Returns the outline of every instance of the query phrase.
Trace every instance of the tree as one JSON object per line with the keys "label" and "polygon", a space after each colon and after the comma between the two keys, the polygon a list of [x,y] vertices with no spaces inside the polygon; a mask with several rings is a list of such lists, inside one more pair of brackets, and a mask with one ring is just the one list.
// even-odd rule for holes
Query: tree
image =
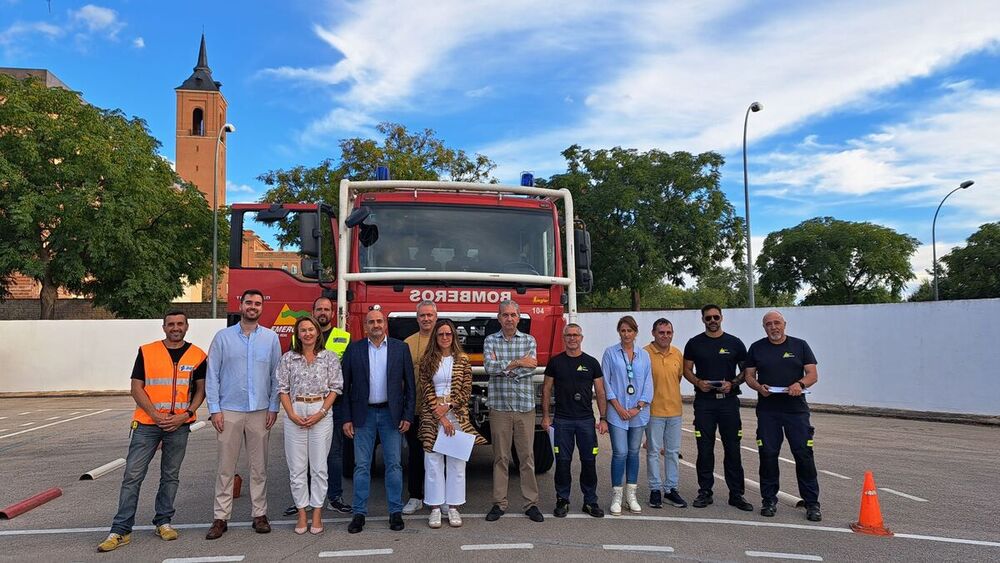
{"label": "tree", "polygon": [[41,319],[53,318],[59,288],[92,297],[95,303],[121,316],[159,316],[168,302],[183,293],[182,279],[198,280],[210,273],[213,216],[205,199],[193,185],[181,183],[167,161],[158,155],[159,142],[150,136],[144,122],[137,118],[128,119],[118,110],[104,110],[83,102],[78,93],[58,88],[47,88],[37,79],[20,80],[0,75],[0,297],[8,297],[13,275],[19,272],[41,283]]}
{"label": "tree", "polygon": [[854,222],[838,220],[830,217],[817,217],[803,222],[796,226],[769,234],[766,238],[756,264],[760,277],[760,289],[765,296],[773,296],[778,293],[796,293],[807,285],[810,290],[802,302],[807,305],[899,302],[904,284],[915,277],[910,266],[910,258],[918,246],[916,239],[886,227],[867,222]]}
{"label": "tree", "polygon": [[664,279],[683,286],[683,275],[698,277],[728,257],[739,264],[743,250],[742,221],[734,215],[733,208],[719,187],[719,171],[724,158],[713,151],[695,155],[685,152],[669,153],[655,149],[645,152],[617,147],[609,150],[590,150],[574,145],[562,152],[567,161],[567,172],[538,183],[547,187],[568,189],[572,192],[576,215],[585,222],[594,239],[593,262],[595,290],[603,292],[628,289],[633,310],[640,309],[642,292],[661,284]]}
{"label": "tree", "polygon": [[[954,249],[939,260],[939,295],[941,299],[971,299],[1000,297],[1000,221],[983,225],[967,239],[967,244],[963,247]],[[911,296],[910,301],[933,300],[933,281],[926,281],[927,289],[923,285]]]}

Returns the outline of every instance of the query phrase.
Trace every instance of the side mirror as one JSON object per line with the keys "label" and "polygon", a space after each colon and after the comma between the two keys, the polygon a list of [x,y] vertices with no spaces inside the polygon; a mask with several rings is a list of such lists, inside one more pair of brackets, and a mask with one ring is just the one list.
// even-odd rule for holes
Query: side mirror
{"label": "side mirror", "polygon": [[593,288],[593,275],[591,270],[578,268],[576,275],[576,287],[577,293],[585,294],[591,292]]}
{"label": "side mirror", "polygon": [[592,268],[591,239],[588,230],[576,228],[574,230],[575,252],[575,265],[578,270],[582,269],[589,270]]}
{"label": "side mirror", "polygon": [[311,279],[319,279],[320,277],[321,267],[319,259],[304,257],[301,261],[300,271],[302,276]]}
{"label": "side mirror", "polygon": [[[313,257],[319,256],[322,235],[319,222],[319,215],[314,212],[303,212],[298,214],[301,245],[301,252],[304,256]],[[302,267],[303,274],[307,277],[313,277],[306,274],[305,258]]]}
{"label": "side mirror", "polygon": [[363,223],[371,215],[371,208],[364,206],[362,206],[352,212],[345,220],[345,224],[347,228],[353,228]]}

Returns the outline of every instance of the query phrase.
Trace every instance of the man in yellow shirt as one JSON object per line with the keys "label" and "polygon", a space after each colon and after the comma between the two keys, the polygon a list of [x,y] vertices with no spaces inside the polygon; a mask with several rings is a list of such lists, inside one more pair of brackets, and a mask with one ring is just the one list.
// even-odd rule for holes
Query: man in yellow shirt
{"label": "man in yellow shirt", "polygon": [[[416,411],[418,418],[421,411],[423,393],[419,369],[419,364],[428,345],[433,339],[433,329],[438,317],[436,303],[430,300],[423,300],[418,303],[416,309],[417,321],[419,330],[404,340],[409,348],[414,367],[414,373],[416,393]],[[403,514],[412,514],[421,509],[423,505],[425,472],[424,467],[424,453],[423,446],[418,436],[419,423],[411,424],[406,436],[408,452],[408,483],[409,499],[402,510]]]}
{"label": "man in yellow shirt", "polygon": [[[647,477],[650,490],[649,507],[662,508],[663,497],[670,504],[679,508],[687,508],[687,503],[677,492],[679,472],[678,467],[682,420],[682,405],[680,389],[680,382],[683,375],[683,354],[678,348],[672,345],[673,333],[672,323],[663,317],[654,322],[652,330],[653,341],[645,347],[651,359],[654,394],[651,404],[650,419],[646,429],[647,449]],[[664,454],[665,478],[661,482],[660,465],[661,450]]]}

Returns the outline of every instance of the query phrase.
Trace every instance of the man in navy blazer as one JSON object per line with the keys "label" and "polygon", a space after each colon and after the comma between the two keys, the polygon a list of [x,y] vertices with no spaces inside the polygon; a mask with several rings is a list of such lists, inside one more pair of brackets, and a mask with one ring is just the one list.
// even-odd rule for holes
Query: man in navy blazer
{"label": "man in navy blazer", "polygon": [[385,469],[385,483],[390,519],[390,528],[395,531],[403,530],[401,447],[402,437],[413,422],[415,406],[415,387],[412,361],[408,346],[401,341],[386,336],[386,319],[379,306],[373,306],[365,318],[366,338],[351,343],[345,352],[342,362],[344,382],[344,435],[354,439],[355,465],[354,474],[353,517],[348,529],[351,534],[363,531],[370,489],[371,466],[376,436],[381,440]]}

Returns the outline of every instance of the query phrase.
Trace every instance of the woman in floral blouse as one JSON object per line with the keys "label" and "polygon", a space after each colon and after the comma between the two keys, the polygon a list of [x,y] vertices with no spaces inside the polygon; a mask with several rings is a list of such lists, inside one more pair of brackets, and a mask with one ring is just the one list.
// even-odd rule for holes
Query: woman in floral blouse
{"label": "woman in floral blouse", "polygon": [[[336,354],[325,349],[322,344],[321,329],[317,320],[310,315],[298,319],[294,328],[295,337],[291,350],[282,356],[277,372],[279,397],[288,419],[284,426],[284,446],[289,471],[291,492],[298,512],[295,532],[301,535],[307,531],[307,507],[312,506],[312,524],[308,529],[313,535],[323,532],[322,508],[327,492],[327,458],[334,429],[330,409],[344,387],[339,359]],[[307,469],[310,478],[307,482]]]}

